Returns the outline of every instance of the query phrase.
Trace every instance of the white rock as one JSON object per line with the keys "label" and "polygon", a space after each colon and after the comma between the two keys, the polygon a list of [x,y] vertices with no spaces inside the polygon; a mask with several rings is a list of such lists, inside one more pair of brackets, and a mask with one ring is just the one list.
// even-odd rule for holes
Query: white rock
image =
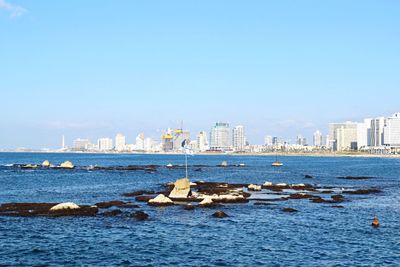
{"label": "white rock", "polygon": [[149,203],[160,204],[173,204],[173,201],[164,195],[162,194],[159,195],[153,199],[149,200]]}
{"label": "white rock", "polygon": [[182,179],[178,179],[174,184],[174,188],[171,192],[169,196],[169,198],[187,198],[189,195],[191,190],[190,189],[190,182],[188,178],[184,178]]}
{"label": "white rock", "polygon": [[258,185],[250,184],[248,187],[249,190],[256,191],[261,191],[262,189],[262,187]]}
{"label": "white rock", "polygon": [[49,168],[51,164],[50,163],[48,160],[46,160],[42,163],[42,167],[48,168],[48,166]]}
{"label": "white rock", "polygon": [[206,205],[213,204],[213,198],[211,196],[207,196],[198,204],[201,205]]}
{"label": "white rock", "polygon": [[284,183],[280,183],[275,186],[277,186],[284,187],[288,185]]}
{"label": "white rock", "polygon": [[66,161],[60,165],[61,168],[65,168],[70,169],[74,168],[74,166],[71,161]]}
{"label": "white rock", "polygon": [[61,203],[54,206],[49,210],[51,211],[55,211],[69,209],[79,209],[80,207],[76,204],[72,202],[67,202],[65,203]]}
{"label": "white rock", "polygon": [[305,184],[295,184],[292,186],[299,187],[305,187]]}
{"label": "white rock", "polygon": [[272,182],[268,182],[268,181],[264,183],[264,186],[271,186],[274,184]]}

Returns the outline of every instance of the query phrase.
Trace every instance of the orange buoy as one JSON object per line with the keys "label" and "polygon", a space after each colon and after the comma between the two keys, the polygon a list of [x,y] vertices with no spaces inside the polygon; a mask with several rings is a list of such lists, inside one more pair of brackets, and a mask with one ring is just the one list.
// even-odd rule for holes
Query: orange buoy
{"label": "orange buoy", "polygon": [[372,225],[373,227],[377,228],[381,225],[380,224],[379,220],[377,216],[375,216],[373,220]]}

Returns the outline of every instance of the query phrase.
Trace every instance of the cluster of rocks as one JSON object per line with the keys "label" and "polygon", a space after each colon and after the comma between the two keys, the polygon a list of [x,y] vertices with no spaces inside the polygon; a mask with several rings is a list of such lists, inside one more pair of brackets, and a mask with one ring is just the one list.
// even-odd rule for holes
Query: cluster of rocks
{"label": "cluster of rocks", "polygon": [[44,160],[42,164],[38,165],[39,164],[14,164],[14,167],[18,167],[24,169],[35,169],[42,168],[67,169],[74,169],[75,167],[71,161],[66,161],[62,163],[59,165],[55,165],[51,164],[48,160]]}

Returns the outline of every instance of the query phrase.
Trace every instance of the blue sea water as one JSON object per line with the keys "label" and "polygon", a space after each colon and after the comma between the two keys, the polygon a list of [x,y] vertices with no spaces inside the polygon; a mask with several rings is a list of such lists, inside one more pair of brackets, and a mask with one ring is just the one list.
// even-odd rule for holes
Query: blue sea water
{"label": "blue sea water", "polygon": [[[363,187],[379,187],[384,192],[376,195],[346,196],[345,209],[336,209],[324,204],[311,203],[307,200],[294,200],[279,202],[277,206],[255,206],[251,203],[225,205],[222,209],[231,217],[220,220],[210,217],[214,210],[204,209],[185,211],[182,207],[154,208],[140,202],[141,209],[150,215],[150,220],[141,222],[122,217],[64,218],[34,218],[0,217],[0,266],[241,266],[400,266],[400,159],[382,158],[284,157],[285,166],[281,168],[272,168],[273,157],[224,156],[194,156],[189,158],[190,164],[202,164],[214,166],[226,160],[231,164],[246,163],[245,168],[204,168],[203,172],[190,172],[190,180],[219,181],[237,183],[262,183],[269,181],[276,183],[310,183],[328,186]],[[143,189],[160,190],[162,184],[184,176],[184,169],[161,169],[154,173],[138,171],[38,170],[25,170],[9,168],[8,164],[21,163],[40,163],[46,159],[58,164],[68,159],[78,166],[99,165],[106,166],[121,165],[184,164],[183,156],[177,155],[52,154],[36,153],[0,153],[0,203],[15,202],[75,202],[79,204],[90,204],[117,199],[122,200],[133,200],[122,196],[122,193]],[[377,177],[373,179],[359,181],[341,180],[336,177],[348,175],[357,176],[363,175]],[[370,224],[374,215],[379,216],[382,226],[378,229],[373,229]],[[299,209],[298,213],[288,214],[281,211],[285,206]],[[305,173],[317,177],[312,180],[304,179]]]}

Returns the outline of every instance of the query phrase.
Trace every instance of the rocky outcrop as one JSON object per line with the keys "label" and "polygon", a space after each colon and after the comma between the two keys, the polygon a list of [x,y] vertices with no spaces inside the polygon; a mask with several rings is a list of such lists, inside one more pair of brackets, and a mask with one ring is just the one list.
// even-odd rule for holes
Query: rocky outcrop
{"label": "rocky outcrop", "polygon": [[62,163],[62,165],[61,163],[59,167],[65,169],[72,169],[76,167],[72,164],[72,162],[70,161],[66,161]]}
{"label": "rocky outcrop", "polygon": [[191,184],[188,178],[178,179],[174,184],[174,187],[170,194],[169,193],[169,198],[174,199],[183,199],[187,198],[190,194],[191,191],[190,186]]}
{"label": "rocky outcrop", "polygon": [[78,209],[81,208],[76,204],[72,202],[64,202],[66,203],[61,203],[54,206],[50,208],[50,211],[55,211],[64,210],[71,209],[69,210]]}
{"label": "rocky outcrop", "polygon": [[343,177],[338,177],[339,179],[354,180],[366,180],[375,178],[376,177],[366,176],[341,176]]}
{"label": "rocky outcrop", "polygon": [[116,200],[112,200],[114,201],[104,202],[97,203],[95,204],[98,208],[105,209],[115,206],[118,207],[124,207],[127,203],[123,201]]}
{"label": "rocky outcrop", "polygon": [[205,197],[199,204],[199,207],[204,208],[212,208],[218,206],[218,204],[214,202],[212,197],[210,196]]}
{"label": "rocky outcrop", "polygon": [[225,212],[221,211],[216,211],[218,212],[215,212],[212,216],[216,218],[220,218],[220,219],[229,217]]}
{"label": "rocky outcrop", "polygon": [[248,186],[248,190],[251,191],[260,191],[262,190],[262,186],[251,184]]}
{"label": "rocky outcrop", "polygon": [[123,212],[121,210],[117,209],[111,211],[107,211],[99,215],[101,215],[107,217],[113,217],[121,215]]}
{"label": "rocky outcrop", "polygon": [[149,205],[154,206],[160,207],[163,206],[169,206],[174,205],[174,202],[169,198],[162,194],[161,194],[156,197],[152,199],[151,198],[148,202]]}
{"label": "rocky outcrop", "polygon": [[383,192],[379,189],[373,188],[369,188],[371,189],[366,189],[350,190],[344,190],[343,192],[344,194],[361,195],[373,194],[378,193],[379,193]]}
{"label": "rocky outcrop", "polygon": [[143,221],[149,219],[149,215],[142,211],[138,211],[130,215],[130,217],[135,219],[139,221]]}
{"label": "rocky outcrop", "polygon": [[44,162],[40,165],[44,168],[49,168],[51,165],[49,161],[47,160],[43,161]]}
{"label": "rocky outcrop", "polygon": [[295,213],[299,211],[293,208],[283,208],[282,211],[288,213]]}

